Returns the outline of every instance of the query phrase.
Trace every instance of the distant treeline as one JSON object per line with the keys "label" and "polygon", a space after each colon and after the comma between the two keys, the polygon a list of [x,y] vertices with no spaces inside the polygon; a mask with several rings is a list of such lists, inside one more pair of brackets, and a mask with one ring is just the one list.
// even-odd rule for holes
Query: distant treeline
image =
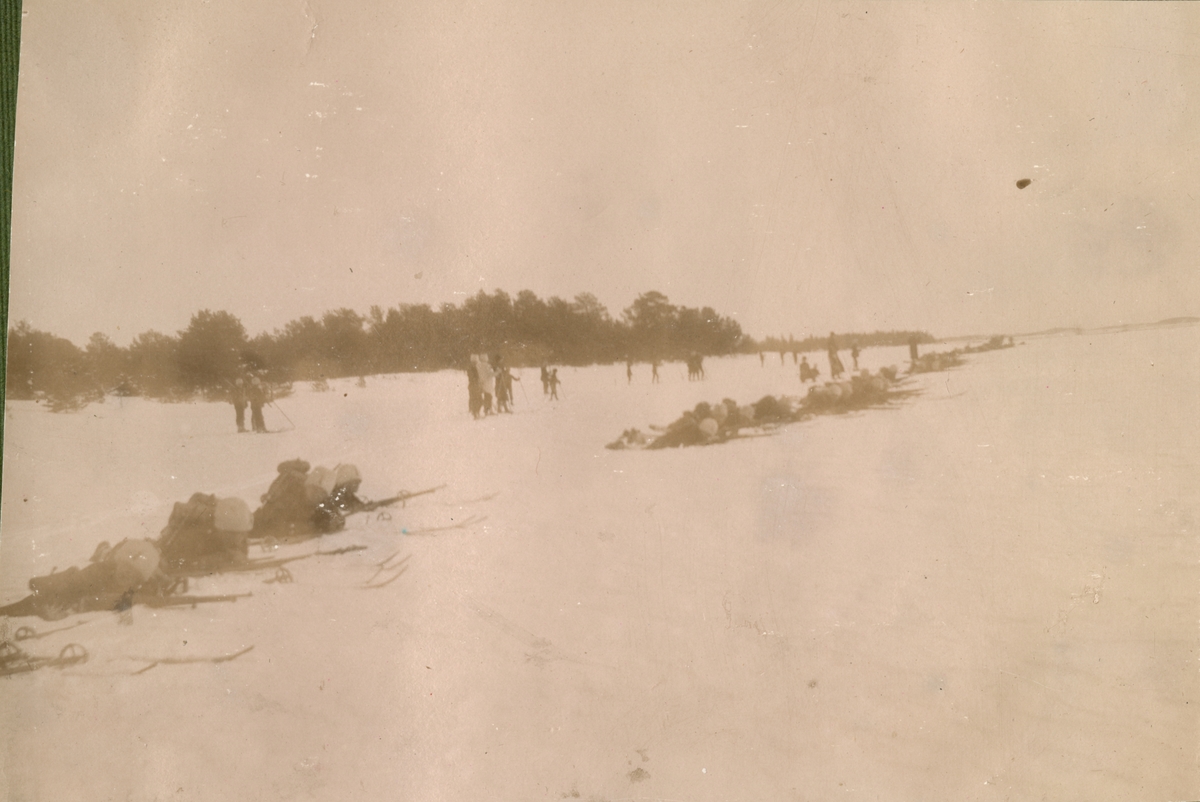
{"label": "distant treeline", "polygon": [[[194,313],[187,328],[172,335],[147,330],[122,349],[102,333],[94,333],[84,348],[22,322],[9,331],[6,394],[11,399],[43,399],[55,410],[75,409],[110,394],[178,400],[225,397],[234,379],[251,372],[277,384],[379,374],[465,368],[472,353],[502,354],[509,366],[606,364],[627,361],[670,361],[692,354],[710,355],[825,349],[829,338],[755,340],[743,333],[738,323],[710,309],[676,306],[657,290],[643,293],[615,319],[592,293],[578,294],[572,302],[556,297],[544,301],[526,289],[513,298],[503,291],[481,292],[457,305],[403,305],[393,308],[372,307],[366,316],[345,308],[327,312],[319,319],[304,316],[275,331],[250,337],[241,321],[230,312],[205,310]],[[906,344],[914,334],[924,343],[934,339],[924,331],[837,335],[840,348]]]}
{"label": "distant treeline", "polygon": [[526,289],[513,298],[503,291],[481,292],[457,305],[403,305],[388,309],[373,306],[367,316],[346,308],[328,312],[319,319],[304,316],[273,332],[250,337],[239,319],[229,312],[204,310],[194,314],[187,328],[172,336],[151,330],[138,335],[127,348],[118,347],[103,333],[95,333],[84,348],[22,322],[9,331],[7,396],[14,399],[46,399],[53,408],[73,409],[111,393],[180,400],[200,394],[219,398],[237,377],[251,371],[273,382],[318,381],[339,377],[466,367],[471,353],[503,354],[508,365],[582,365],[632,360],[671,360],[690,354],[719,355],[743,350],[747,340],[738,323],[707,307],[698,309],[673,305],[664,294],[653,291],[640,295],[617,319],[589,292],[568,301],[555,297],[545,301]]}
{"label": "distant treeline", "polygon": [[[923,331],[875,331],[868,333],[851,333],[835,334],[835,346],[840,349],[848,349],[856,345],[861,349],[872,347],[907,346],[914,338],[919,345],[937,341],[932,335]],[[796,341],[792,336],[784,337],[769,337],[753,342],[754,350],[769,353],[776,353],[780,352],[795,353],[827,350],[829,343],[829,336],[811,336]]]}

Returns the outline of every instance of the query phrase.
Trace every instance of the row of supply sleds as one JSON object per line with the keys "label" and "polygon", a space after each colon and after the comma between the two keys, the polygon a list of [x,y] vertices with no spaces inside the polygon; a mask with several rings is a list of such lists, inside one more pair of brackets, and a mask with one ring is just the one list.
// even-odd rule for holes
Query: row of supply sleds
{"label": "row of supply sleds", "polygon": [[967,346],[961,349],[961,353],[979,353],[1016,347],[1014,340],[1010,335],[1007,339],[1004,335],[997,335],[992,337],[982,344],[971,346]]}
{"label": "row of supply sleds", "polygon": [[847,381],[830,382],[809,388],[807,396],[799,399],[782,396],[765,396],[754,404],[743,406],[728,398],[716,404],[702,402],[665,427],[652,427],[649,434],[633,429],[626,430],[617,440],[607,445],[607,449],[657,449],[716,444],[737,438],[767,434],[780,425],[800,421],[816,415],[843,413],[887,405],[916,392],[902,387],[895,367],[884,367],[876,375],[864,370]]}
{"label": "row of supply sleds", "polygon": [[964,363],[963,355],[973,354],[1006,349],[1016,347],[1013,338],[997,335],[978,345],[970,345],[943,352],[931,352],[920,356],[912,362],[909,368],[909,374],[941,372],[960,366]]}
{"label": "row of supply sleds", "polygon": [[948,352],[931,352],[920,356],[910,364],[909,373],[914,374],[940,372],[962,365],[964,361],[962,357],[963,351],[956,349]]}
{"label": "row of supply sleds", "polygon": [[30,596],[0,608],[0,616],[35,616],[51,621],[76,613],[105,610],[125,611],[135,605],[158,607],[192,605],[203,602],[235,601],[239,595],[197,596],[188,594],[188,578],[231,572],[275,569],[300,557],[251,559],[250,545],[260,544],[268,549],[277,544],[298,542],[342,530],[349,515],[376,510],[430,491],[403,493],[382,500],[367,501],[356,495],[362,479],[356,466],[345,464],[329,469],[296,459],[279,464],[277,476],[253,513],[242,499],[196,493],[186,502],[176,502],[166,525],[157,539],[125,539],[114,546],[102,541],[84,567],[73,567],[29,579]]}

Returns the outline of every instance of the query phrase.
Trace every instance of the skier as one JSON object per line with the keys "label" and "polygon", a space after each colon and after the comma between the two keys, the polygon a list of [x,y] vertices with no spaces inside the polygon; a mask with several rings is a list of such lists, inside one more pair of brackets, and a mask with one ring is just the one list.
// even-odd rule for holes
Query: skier
{"label": "skier", "polygon": [[251,428],[256,433],[266,433],[267,430],[263,416],[263,405],[269,401],[267,390],[258,377],[253,377],[247,394],[251,411]]}
{"label": "skier", "polygon": [[840,360],[837,351],[835,334],[831,331],[828,344],[828,356],[830,364],[831,377],[835,380],[844,372],[844,367]]}
{"label": "skier", "polygon": [[495,391],[495,373],[486,354],[479,356],[477,366],[483,399],[482,404],[482,411],[485,416],[493,413],[492,401]]}
{"label": "skier", "polygon": [[247,395],[243,379],[238,377],[235,382],[231,399],[235,409],[235,414],[237,429],[239,433],[245,433],[245,411],[247,404]]}
{"label": "skier", "polygon": [[513,381],[520,381],[519,377],[515,377],[507,366],[502,369],[502,374],[497,381],[503,383],[506,399],[506,412],[512,413],[512,406],[515,400],[513,392]]}
{"label": "skier", "polygon": [[502,359],[501,355],[495,355],[492,361],[496,364],[495,388],[498,413],[511,413],[512,389],[512,377],[508,367],[502,364]]}
{"label": "skier", "polygon": [[468,386],[469,410],[475,420],[479,418],[483,404],[483,396],[478,371],[478,356],[472,354],[466,371],[468,376]]}

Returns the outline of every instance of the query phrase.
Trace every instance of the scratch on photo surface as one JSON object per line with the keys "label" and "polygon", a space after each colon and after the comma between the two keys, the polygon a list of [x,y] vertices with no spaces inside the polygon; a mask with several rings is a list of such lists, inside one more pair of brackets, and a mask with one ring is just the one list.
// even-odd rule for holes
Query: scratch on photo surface
{"label": "scratch on photo surface", "polygon": [[1001,669],[998,673],[1005,675],[1039,686],[1047,690],[1057,694],[1059,691],[1035,680],[1007,671]]}
{"label": "scratch on photo surface", "polygon": [[305,2],[303,9],[303,14],[309,21],[309,36],[306,44],[305,51],[306,55],[310,52],[315,41],[319,22],[316,11],[311,2]]}

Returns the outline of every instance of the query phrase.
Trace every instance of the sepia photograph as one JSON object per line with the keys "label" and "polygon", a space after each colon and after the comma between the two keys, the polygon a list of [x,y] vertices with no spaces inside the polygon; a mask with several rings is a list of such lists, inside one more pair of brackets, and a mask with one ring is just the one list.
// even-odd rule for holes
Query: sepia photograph
{"label": "sepia photograph", "polygon": [[961,3],[744,0],[569,2],[538,0],[23,0],[16,96],[0,517],[0,798],[14,802],[443,801],[645,802],[1018,800],[1191,802],[1200,794],[1200,4],[1168,2]]}

